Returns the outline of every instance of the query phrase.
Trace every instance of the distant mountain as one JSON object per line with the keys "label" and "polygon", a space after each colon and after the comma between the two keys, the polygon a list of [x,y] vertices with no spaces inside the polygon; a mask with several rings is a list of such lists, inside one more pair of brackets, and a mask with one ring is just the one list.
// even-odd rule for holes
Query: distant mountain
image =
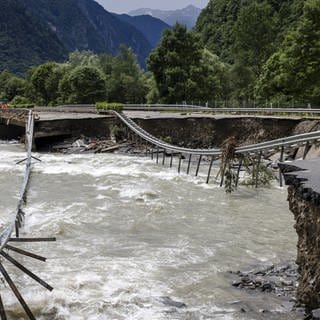
{"label": "distant mountain", "polygon": [[[90,50],[97,53],[117,54],[121,44],[131,47],[138,57],[138,61],[142,67],[146,65],[145,61],[152,49],[150,42],[134,25],[108,12],[101,6],[93,0],[0,0],[0,11],[2,15],[0,22],[0,72],[5,69],[15,73],[24,73],[31,65],[37,65],[50,60],[57,61],[62,61],[67,58],[69,52],[85,50]],[[155,35],[160,27],[157,20]]]}
{"label": "distant mountain", "polygon": [[160,40],[162,35],[163,31],[172,28],[168,24],[157,18],[147,15],[132,16],[124,14],[121,15],[115,14],[116,17],[125,22],[130,24],[142,33],[149,42],[152,47],[156,47]]}
{"label": "distant mountain", "polygon": [[124,44],[132,49],[137,55],[141,65],[145,67],[145,60],[152,49],[150,44],[140,31],[124,21],[119,19],[115,16],[104,9],[103,7],[93,0],[18,0],[27,10],[31,14],[46,22],[49,27],[54,31],[59,39],[69,51],[80,50],[91,50],[97,53],[104,53],[117,54],[120,44]]}
{"label": "distant mountain", "polygon": [[15,73],[23,73],[29,67],[50,60],[61,61],[67,57],[67,51],[51,28],[40,20],[26,12],[24,8],[15,0],[0,0],[0,11],[2,14],[0,21],[0,71],[5,70],[9,70]]}
{"label": "distant mountain", "polygon": [[163,10],[158,10],[146,8],[137,9],[129,12],[129,15],[134,16],[145,15],[149,15],[160,19],[168,24],[168,25],[173,26],[177,22],[185,25],[190,29],[194,27],[196,23],[197,19],[201,12],[201,9],[196,7],[192,5],[190,5],[185,8],[177,10],[171,10],[167,11]]}

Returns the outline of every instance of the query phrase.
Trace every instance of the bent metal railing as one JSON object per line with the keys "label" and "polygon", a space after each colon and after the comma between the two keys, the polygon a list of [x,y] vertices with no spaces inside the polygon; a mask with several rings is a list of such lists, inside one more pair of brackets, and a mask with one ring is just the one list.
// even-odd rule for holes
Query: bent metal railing
{"label": "bent metal railing", "polygon": [[[199,156],[196,172],[196,177],[198,174],[201,161],[203,156],[211,157],[206,183],[209,183],[210,175],[214,159],[221,157],[223,152],[222,148],[202,149],[193,149],[176,146],[165,142],[153,136],[138,125],[123,113],[115,111],[110,111],[114,114],[131,130],[145,141],[156,147],[156,158],[158,164],[159,158],[159,153],[163,153],[163,158],[162,163],[164,164],[166,152],[171,152],[170,168],[172,165],[173,152],[179,154],[179,161],[178,170],[180,173],[182,153],[189,155],[187,172],[188,174],[190,170],[191,156]],[[305,146],[304,156],[306,153],[306,149],[309,149],[313,143],[320,141],[320,131],[313,131],[315,132],[306,133],[273,140],[265,142],[238,147],[235,148],[235,153],[239,159],[239,166],[237,174],[237,180],[239,179],[239,175],[241,164],[241,160],[245,154],[253,154],[258,155],[258,163],[260,163],[263,152],[274,150],[280,150],[279,162],[283,161],[285,148],[297,146]],[[282,187],[282,177],[280,173],[279,177],[280,185]],[[153,150],[151,155],[153,159]],[[223,182],[223,171],[222,174],[221,172]]]}
{"label": "bent metal railing", "polygon": [[[46,258],[12,245],[12,242],[18,243],[50,241],[55,241],[55,238],[21,238],[19,232],[20,229],[24,220],[25,214],[23,211],[23,207],[26,202],[26,196],[30,179],[32,163],[32,159],[37,159],[32,156],[32,150],[34,127],[34,115],[32,111],[29,111],[28,118],[26,125],[26,137],[27,157],[16,164],[25,162],[25,166],[24,177],[16,209],[12,214],[8,222],[0,231],[0,274],[9,286],[21,305],[30,320],[35,319],[34,315],[23,298],[11,277],[5,268],[1,258],[12,264],[48,290],[54,290],[51,286],[28,269],[9,254],[8,251],[12,251],[18,254],[22,255],[41,261],[46,261]],[[6,320],[7,318],[2,299],[0,294],[0,320]]]}

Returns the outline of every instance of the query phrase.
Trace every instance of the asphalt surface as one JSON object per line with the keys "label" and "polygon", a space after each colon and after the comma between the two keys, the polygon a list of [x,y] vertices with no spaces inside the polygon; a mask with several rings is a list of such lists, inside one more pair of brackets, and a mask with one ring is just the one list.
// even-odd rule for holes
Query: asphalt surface
{"label": "asphalt surface", "polygon": [[301,187],[307,192],[312,192],[316,193],[320,196],[320,159],[313,160],[299,160],[288,163],[285,163],[281,165],[283,169],[284,174],[286,178],[287,184],[292,184],[293,180],[298,181]]}
{"label": "asphalt surface", "polygon": [[[127,116],[131,118],[142,119],[175,119],[198,118],[212,118],[216,119],[233,118],[249,118],[290,119],[301,119],[301,117],[284,116],[264,115],[251,115],[219,114],[215,114],[203,112],[193,112],[189,111],[183,112],[153,111],[129,111],[127,110],[123,112]],[[94,112],[77,112],[75,109],[75,112],[63,112],[45,111],[35,110],[36,114],[40,117],[39,121],[48,121],[68,119],[91,119],[98,118],[113,117],[110,115],[103,114],[98,114]]]}

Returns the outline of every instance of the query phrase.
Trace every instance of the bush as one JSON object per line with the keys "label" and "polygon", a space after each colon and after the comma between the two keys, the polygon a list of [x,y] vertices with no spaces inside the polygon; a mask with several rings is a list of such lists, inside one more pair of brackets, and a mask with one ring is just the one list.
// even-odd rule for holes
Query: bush
{"label": "bush", "polygon": [[97,105],[96,106],[97,110],[103,111],[106,110],[113,110],[119,112],[121,112],[123,109],[124,104],[120,103],[112,102],[114,103],[103,102],[99,102],[95,104]]}
{"label": "bush", "polygon": [[35,105],[31,103],[23,104],[14,104],[10,103],[8,106],[10,107],[8,108],[18,108],[29,109],[34,107]]}
{"label": "bush", "polygon": [[17,95],[10,101],[11,106],[12,105],[29,104],[31,104],[31,101],[27,98],[23,96]]}

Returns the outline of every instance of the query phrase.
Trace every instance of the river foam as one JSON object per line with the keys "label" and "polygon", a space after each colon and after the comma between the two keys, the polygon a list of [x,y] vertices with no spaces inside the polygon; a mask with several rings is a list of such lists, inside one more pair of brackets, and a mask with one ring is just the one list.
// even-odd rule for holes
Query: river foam
{"label": "river foam", "polygon": [[[232,288],[227,271],[294,258],[296,238],[293,228],[293,220],[287,207],[285,190],[276,188],[252,189],[242,187],[230,196],[215,185],[205,185],[205,172],[200,172],[200,177],[177,173],[177,168],[162,167],[147,159],[115,154],[87,155],[35,154],[42,162],[34,162],[26,211],[26,222],[21,234],[27,236],[57,236],[57,243],[28,244],[23,247],[48,257],[46,265],[26,258],[22,259],[31,269],[55,287],[52,293],[43,290],[33,281],[11,267],[10,270],[25,298],[39,320],[126,319],[167,320],[210,319],[243,320],[260,319],[299,319],[293,314],[287,315],[278,299],[260,294],[254,295]],[[23,157],[23,147],[1,144],[0,148],[6,164],[0,167],[2,185],[13,193],[20,184],[21,169],[15,166],[13,160]],[[3,299],[11,319],[23,319],[24,315],[14,297],[0,285]],[[179,308],[165,303],[169,301],[183,302],[186,306]],[[267,317],[259,311],[264,308],[274,312]],[[7,209],[14,207],[14,201],[5,204]],[[1,204],[10,196],[1,194]],[[242,313],[241,308],[245,308],[248,312]]]}

